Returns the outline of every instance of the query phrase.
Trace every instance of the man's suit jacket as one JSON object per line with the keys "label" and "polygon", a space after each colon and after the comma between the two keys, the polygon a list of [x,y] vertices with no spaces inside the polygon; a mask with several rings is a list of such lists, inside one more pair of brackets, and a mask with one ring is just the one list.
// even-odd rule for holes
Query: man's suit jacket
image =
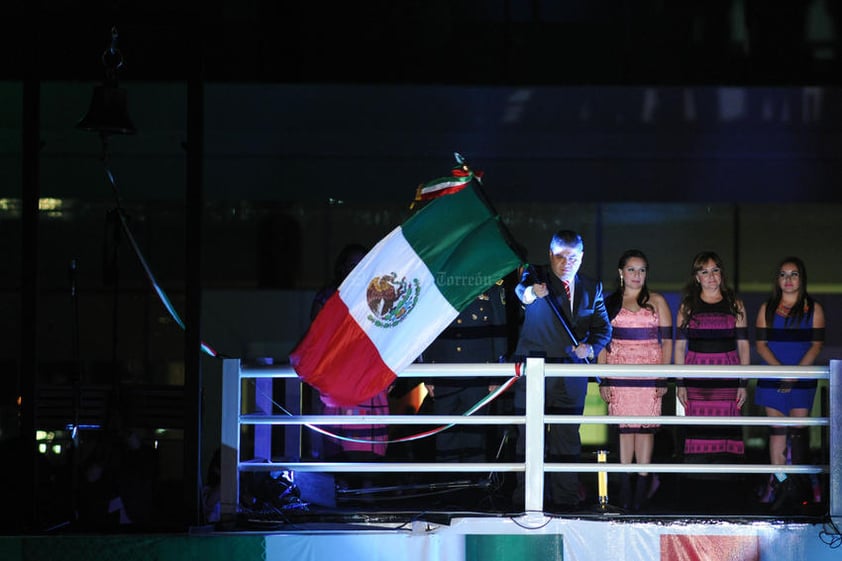
{"label": "man's suit jacket", "polygon": [[535,277],[528,271],[524,273],[516,292],[521,299],[525,288],[537,283],[547,282],[551,294],[544,298],[538,298],[530,304],[524,306],[524,319],[515,353],[516,360],[521,360],[528,356],[543,356],[550,360],[573,360],[571,352],[573,343],[547,299],[553,298],[556,304],[555,308],[563,315],[578,343],[587,343],[592,345],[595,357],[607,345],[611,338],[612,330],[604,302],[602,283],[582,275],[577,275],[574,282],[573,309],[572,313],[561,280],[547,267],[535,267]]}

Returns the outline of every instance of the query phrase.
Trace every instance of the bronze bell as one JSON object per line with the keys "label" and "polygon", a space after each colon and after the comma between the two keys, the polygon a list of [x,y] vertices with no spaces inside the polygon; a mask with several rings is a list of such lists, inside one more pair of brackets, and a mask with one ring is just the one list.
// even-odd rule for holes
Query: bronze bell
{"label": "bronze bell", "polygon": [[127,108],[127,97],[126,90],[112,85],[103,84],[95,87],[93,93],[88,111],[82,119],[77,123],[76,128],[83,130],[105,134],[136,134],[136,129],[128,115]]}

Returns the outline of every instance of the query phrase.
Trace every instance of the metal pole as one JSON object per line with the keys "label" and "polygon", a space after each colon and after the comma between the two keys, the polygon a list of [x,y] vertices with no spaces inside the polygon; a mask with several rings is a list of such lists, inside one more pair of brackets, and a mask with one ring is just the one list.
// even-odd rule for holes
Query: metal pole
{"label": "metal pole", "polygon": [[828,499],[828,508],[830,516],[838,526],[842,521],[842,392],[842,360],[830,360],[829,365],[829,410],[828,415],[830,424],[828,440],[830,445]]}
{"label": "metal pole", "polygon": [[[201,62],[197,62],[197,69],[189,79],[187,87],[187,152],[186,173],[187,179],[185,207],[186,211],[186,236],[185,251],[186,267],[185,298],[186,311],[185,332],[185,378],[184,383],[185,411],[183,471],[185,516],[188,527],[198,525],[202,520],[201,496],[202,468],[201,455],[202,429],[201,394],[203,385],[201,367],[201,314],[203,179],[204,91],[201,73]],[[194,46],[201,55],[200,46]],[[201,42],[196,40],[193,45],[197,45]]]}

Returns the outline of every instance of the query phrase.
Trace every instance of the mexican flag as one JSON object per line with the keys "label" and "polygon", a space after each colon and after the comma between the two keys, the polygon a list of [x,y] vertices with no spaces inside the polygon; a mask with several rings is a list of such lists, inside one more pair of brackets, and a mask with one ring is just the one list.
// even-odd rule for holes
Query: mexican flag
{"label": "mexican flag", "polygon": [[302,380],[319,390],[324,400],[336,405],[356,405],[384,390],[395,380],[396,374],[412,363],[471,301],[522,262],[507,241],[499,218],[470,184],[454,194],[435,199],[374,246],[328,300],[290,356],[290,363]]}

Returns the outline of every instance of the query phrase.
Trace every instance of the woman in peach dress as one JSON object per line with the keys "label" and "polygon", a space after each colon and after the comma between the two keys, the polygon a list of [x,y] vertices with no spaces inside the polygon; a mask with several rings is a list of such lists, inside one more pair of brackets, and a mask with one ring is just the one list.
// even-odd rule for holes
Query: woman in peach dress
{"label": "woman in peach dress", "polygon": [[[618,262],[619,281],[617,289],[606,298],[606,305],[613,328],[612,342],[599,355],[598,362],[605,364],[669,364],[672,359],[673,338],[672,331],[672,315],[669,305],[661,294],[649,291],[646,280],[649,266],[645,253],[632,248],[623,253]],[[666,379],[661,377],[606,378],[600,383],[600,395],[608,405],[608,414],[619,416],[661,416],[662,399],[667,389]],[[654,434],[660,425],[651,423],[623,423],[618,426],[619,436],[620,462],[626,464],[650,464],[654,447]],[[639,510],[658,488],[658,477],[643,471],[637,474],[634,497],[631,493],[631,473],[621,473],[621,504],[624,509]]]}

